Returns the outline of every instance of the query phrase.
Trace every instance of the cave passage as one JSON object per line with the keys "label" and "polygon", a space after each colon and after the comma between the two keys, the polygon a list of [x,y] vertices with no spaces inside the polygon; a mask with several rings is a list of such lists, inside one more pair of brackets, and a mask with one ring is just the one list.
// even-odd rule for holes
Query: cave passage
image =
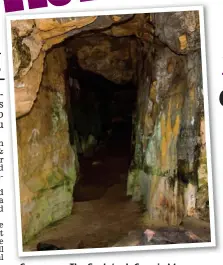
{"label": "cave passage", "polygon": [[73,195],[73,209],[70,217],[61,221],[60,224],[53,225],[53,230],[49,227],[43,231],[37,239],[57,245],[61,245],[67,249],[86,248],[95,248],[112,246],[130,231],[138,228],[138,222],[141,212],[137,203],[132,201],[126,194],[128,172],[134,151],[132,142],[134,133],[132,122],[134,119],[137,94],[137,88],[130,82],[122,84],[117,84],[96,73],[82,69],[79,65],[76,55],[68,58],[68,67],[66,72],[67,86],[67,112],[69,128],[70,143],[78,159],[78,177],[74,186]]}
{"label": "cave passage", "polygon": [[[16,106],[16,124],[18,152],[19,179],[22,238],[25,251],[38,250],[39,243],[50,243],[64,249],[93,248],[123,246],[130,246],[200,242],[196,235],[206,242],[210,242],[210,223],[208,185],[208,169],[205,130],[199,15],[198,11],[174,12],[98,16],[23,20],[19,22],[11,21],[12,33],[12,48]],[[176,237],[176,225],[182,232],[182,236]],[[194,235],[187,231],[195,231]]]}
{"label": "cave passage", "polygon": [[100,199],[110,187],[116,184],[123,184],[121,192],[125,195],[128,175],[128,171],[133,153],[133,147],[131,143],[133,130],[132,125],[133,115],[135,111],[137,91],[136,87],[130,82],[123,84],[117,84],[107,79],[101,75],[84,69],[79,65],[77,56],[72,55],[68,61],[68,74],[70,99],[69,122],[70,139],[71,145],[76,145],[79,162],[79,177],[78,181],[75,185],[73,194],[74,202]]}

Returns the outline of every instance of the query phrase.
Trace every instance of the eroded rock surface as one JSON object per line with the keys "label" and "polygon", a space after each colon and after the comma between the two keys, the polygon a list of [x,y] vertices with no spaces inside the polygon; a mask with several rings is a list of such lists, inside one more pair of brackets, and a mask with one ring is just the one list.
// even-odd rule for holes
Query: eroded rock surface
{"label": "eroded rock surface", "polygon": [[65,86],[65,81],[61,73],[66,67],[66,60],[63,60],[64,50],[61,48],[51,51],[46,58],[45,71],[36,101],[30,113],[24,117],[17,120],[17,133],[20,183],[21,206],[23,237],[24,243],[34,235],[49,224],[63,218],[71,213],[72,205],[73,186],[76,179],[75,156],[69,142],[68,123],[67,114],[64,108],[66,103]]}
{"label": "eroded rock surface", "polygon": [[[26,87],[28,82],[23,82],[23,76],[26,76],[32,69],[34,62],[39,56],[40,53],[49,50],[52,46],[57,44],[72,36],[84,31],[103,29],[109,28],[113,24],[125,22],[133,16],[131,15],[123,15],[119,16],[84,17],[74,18],[47,19],[31,20],[12,21],[12,29],[13,51],[14,75],[18,83],[22,83],[25,91],[22,97],[18,94],[20,91],[14,90],[17,98],[16,103],[16,113],[18,118],[28,113],[31,109],[36,96],[36,91],[37,87],[36,85],[32,91]],[[43,63],[39,66],[40,70],[37,74],[42,76],[42,71],[41,71]]]}
{"label": "eroded rock surface", "polygon": [[[79,64],[83,69],[100,75],[118,85],[133,82],[138,89],[137,106],[133,119],[132,149],[134,154],[129,172],[127,192],[133,200],[142,202],[148,214],[148,220],[160,220],[170,225],[178,225],[186,215],[209,221],[209,211],[206,148],[201,61],[199,15],[197,11],[183,12],[113,16],[68,18],[12,21],[12,46],[14,68],[19,164],[23,238],[25,242],[49,224],[70,214],[72,205],[72,192],[78,173],[77,153],[79,146],[75,138],[71,148],[69,129],[69,111],[72,105],[69,99],[67,68],[67,59],[72,55],[77,56]],[[78,80],[72,80],[74,87],[78,90]],[[91,144],[95,145],[96,140],[92,138]],[[85,141],[85,148],[89,143]]]}
{"label": "eroded rock surface", "polygon": [[192,51],[196,51],[196,50],[200,49],[200,28],[199,13],[195,11],[183,11],[181,12],[176,12],[156,13],[151,15],[151,18],[155,26],[155,34],[161,42],[165,43],[170,49],[179,54],[186,54]]}
{"label": "eroded rock surface", "polygon": [[66,46],[70,54],[77,54],[79,64],[82,68],[102,75],[109,80],[115,83],[120,84],[125,83],[131,81],[135,73],[136,61],[136,40],[133,38],[122,38],[124,37],[116,38],[107,36],[104,34],[97,34],[97,39],[94,35],[87,36],[89,35],[84,35],[80,37],[68,42]]}
{"label": "eroded rock surface", "polygon": [[[161,220],[169,224],[178,225],[184,216],[194,216],[207,220],[208,212],[207,172],[205,151],[203,95],[200,46],[199,37],[199,25],[198,12],[178,12],[176,13],[155,14],[150,17],[155,27],[156,44],[154,56],[149,60],[143,61],[139,58],[137,69],[144,67],[144,76],[139,69],[136,79],[139,88],[138,97],[138,106],[135,124],[135,155],[129,175],[128,184],[128,194],[133,196],[134,200],[143,202],[146,206],[151,220]],[[145,58],[145,52],[141,52],[141,57]],[[152,72],[149,68],[150,63],[153,67]],[[185,42],[182,41],[185,34]]]}
{"label": "eroded rock surface", "polygon": [[136,246],[160,245],[172,244],[193,243],[201,243],[204,241],[192,232],[184,229],[185,228],[175,227],[165,227],[167,228],[162,228],[155,230],[147,229],[144,231],[130,231],[128,235],[124,238],[112,246],[115,247]]}

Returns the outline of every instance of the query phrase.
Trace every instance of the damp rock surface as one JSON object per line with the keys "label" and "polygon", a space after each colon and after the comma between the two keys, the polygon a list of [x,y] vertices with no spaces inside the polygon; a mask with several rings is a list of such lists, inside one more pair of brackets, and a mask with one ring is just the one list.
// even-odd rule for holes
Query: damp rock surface
{"label": "damp rock surface", "polygon": [[[146,222],[160,221],[171,227],[176,226],[188,217],[209,222],[208,178],[202,77],[199,16],[198,11],[164,13],[51,19],[16,21],[12,21],[12,45],[15,87],[15,99],[17,123],[17,135],[22,219],[23,241],[27,242],[49,225],[71,214],[74,190],[80,200],[77,205],[85,200],[94,198],[95,202],[81,204],[95,209],[101,198],[105,199],[101,211],[113,211],[113,205],[109,208],[110,201],[105,198],[114,196],[111,191],[113,168],[120,158],[114,158],[113,162],[98,163],[94,155],[111,130],[114,123],[130,122],[133,126],[128,160],[124,176],[128,175],[124,193],[130,197],[132,201],[116,201],[119,215],[123,209],[124,219],[129,225],[118,236],[118,227],[114,229],[114,237],[108,242],[113,244],[130,231],[136,228],[132,226],[134,218],[138,218],[138,210],[143,208],[147,214]],[[87,172],[90,160],[92,172],[90,187],[83,186],[82,161]],[[83,224],[78,213],[89,219],[89,215],[78,210],[70,216],[72,221],[77,217],[77,225]],[[98,229],[102,231],[101,238],[106,241],[106,231],[101,226],[110,224],[107,219],[101,222]],[[101,187],[91,187],[105,178],[109,185]],[[97,244],[91,238],[86,247]],[[77,65],[83,76],[77,74]],[[127,215],[132,216],[127,222]],[[118,145],[122,146],[123,142],[119,141]],[[122,139],[128,138],[126,133]],[[101,246],[108,245],[105,241]],[[114,179],[120,179],[117,174]],[[79,100],[80,96],[85,100]]]}
{"label": "damp rock surface", "polygon": [[52,222],[56,221],[71,213],[72,205],[72,198],[73,186],[77,177],[75,165],[76,158],[69,142],[68,124],[65,108],[64,110],[65,100],[65,86],[63,77],[58,78],[58,73],[66,66],[64,61],[59,61],[59,64],[55,63],[63,52],[61,48],[49,54],[46,60],[51,61],[54,67],[50,69],[50,75],[44,75],[36,102],[29,115],[17,120],[17,135],[18,147],[21,205],[23,237],[24,242],[37,233]]}

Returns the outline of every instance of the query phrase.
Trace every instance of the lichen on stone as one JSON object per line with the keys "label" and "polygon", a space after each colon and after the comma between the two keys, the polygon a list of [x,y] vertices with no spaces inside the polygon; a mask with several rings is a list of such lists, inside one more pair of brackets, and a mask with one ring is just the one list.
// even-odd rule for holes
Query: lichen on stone
{"label": "lichen on stone", "polygon": [[64,101],[63,96],[60,92],[52,92],[52,124],[53,134],[55,134],[59,129],[60,124],[64,124],[67,118],[67,115],[64,109],[63,104],[64,106],[63,101]]}

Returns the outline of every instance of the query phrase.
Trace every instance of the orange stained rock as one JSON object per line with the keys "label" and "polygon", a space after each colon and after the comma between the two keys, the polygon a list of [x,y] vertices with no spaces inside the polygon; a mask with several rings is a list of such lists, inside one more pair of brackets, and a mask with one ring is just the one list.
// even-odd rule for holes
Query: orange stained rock
{"label": "orange stained rock", "polygon": [[120,21],[121,17],[119,16],[112,16],[113,21],[117,22]]}
{"label": "orange stained rock", "polygon": [[150,88],[149,98],[154,102],[156,102],[156,87],[157,81],[153,81]]}
{"label": "orange stained rock", "polygon": [[174,112],[177,110],[178,106],[179,105],[173,106],[172,101],[176,99],[174,97],[173,99],[169,101],[168,106],[167,118],[164,113],[161,118],[161,133],[162,137],[161,144],[161,163],[163,170],[167,170],[168,169],[167,166],[170,166],[167,161],[168,161],[170,155],[175,155],[173,154],[168,154],[168,148],[172,141],[176,141],[177,138],[179,134],[180,128],[180,117],[179,113],[176,117],[175,122],[173,128],[171,122],[171,118]]}
{"label": "orange stained rock", "polygon": [[177,115],[173,129],[173,134],[176,138],[179,134],[180,128],[180,117],[181,116]]}
{"label": "orange stained rock", "polygon": [[[36,26],[38,29],[46,33],[45,36],[43,33],[43,37],[46,36],[48,36],[47,31],[50,31],[54,29],[63,29],[63,30],[63,34],[65,30],[64,29],[75,28],[79,28],[89,24],[96,20],[97,17],[95,16],[91,16],[89,17],[83,17],[70,20],[67,21],[69,22],[61,23],[55,19],[37,19],[35,20]],[[55,31],[53,35],[55,36],[57,31]],[[52,33],[51,31],[50,33]]]}
{"label": "orange stained rock", "polygon": [[172,73],[174,69],[174,67],[172,63],[169,63],[167,67],[167,69],[168,73]]}
{"label": "orange stained rock", "polygon": [[191,101],[194,102],[195,98],[195,88],[193,87],[189,89],[189,96]]}
{"label": "orange stained rock", "polygon": [[187,37],[185,33],[184,35],[182,35],[179,37],[180,47],[181,50],[185,50],[187,47]]}

